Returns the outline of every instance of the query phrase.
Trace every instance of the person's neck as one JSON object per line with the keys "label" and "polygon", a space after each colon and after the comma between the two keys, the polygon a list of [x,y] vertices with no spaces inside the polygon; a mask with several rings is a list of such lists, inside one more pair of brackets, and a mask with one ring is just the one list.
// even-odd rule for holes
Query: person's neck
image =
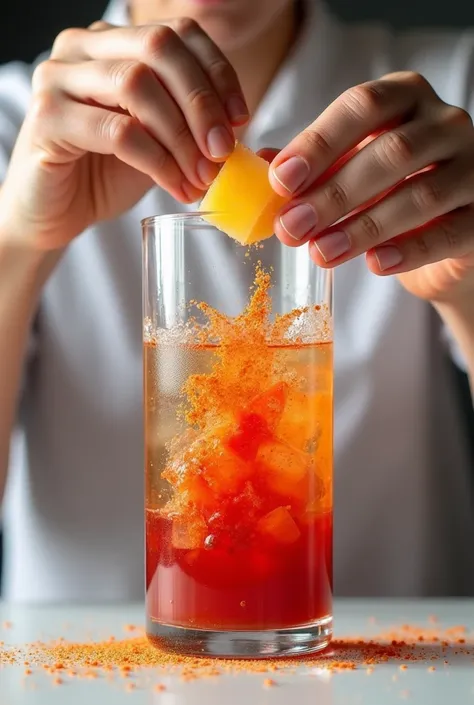
{"label": "person's neck", "polygon": [[251,42],[235,52],[228,52],[228,58],[237,72],[251,115],[254,115],[260,103],[272,82],[280,67],[286,58],[292,47],[299,29],[299,18],[295,12],[294,4],[290,3],[282,15],[278,16],[270,27]]}

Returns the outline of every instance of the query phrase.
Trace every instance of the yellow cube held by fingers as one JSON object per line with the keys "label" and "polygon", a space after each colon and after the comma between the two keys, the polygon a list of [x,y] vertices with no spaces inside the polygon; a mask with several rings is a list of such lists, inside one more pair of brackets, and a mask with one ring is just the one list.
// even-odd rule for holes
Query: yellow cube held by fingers
{"label": "yellow cube held by fingers", "polygon": [[199,209],[205,219],[243,245],[249,245],[271,237],[274,232],[273,222],[279,211],[290,199],[279,196],[271,187],[268,176],[269,163],[242,145],[238,143],[225,163],[200,205]]}

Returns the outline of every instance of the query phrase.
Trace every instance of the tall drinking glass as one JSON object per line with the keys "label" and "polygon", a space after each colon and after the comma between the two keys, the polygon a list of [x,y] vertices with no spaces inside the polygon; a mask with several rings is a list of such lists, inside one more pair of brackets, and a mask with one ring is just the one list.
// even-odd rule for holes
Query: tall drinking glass
{"label": "tall drinking glass", "polygon": [[255,658],[307,653],[326,647],[332,632],[332,421],[333,415],[332,274],[313,265],[305,248],[288,248],[274,238],[246,249],[211,225],[199,214],[152,217],[143,221],[144,396],[145,415],[147,633],[154,643],[186,653]]}

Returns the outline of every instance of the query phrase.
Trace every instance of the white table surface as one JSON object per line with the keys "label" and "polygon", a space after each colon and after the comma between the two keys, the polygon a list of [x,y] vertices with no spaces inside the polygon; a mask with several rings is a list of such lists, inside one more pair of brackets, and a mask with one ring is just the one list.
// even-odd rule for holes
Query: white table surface
{"label": "white table surface", "polygon": [[[184,682],[177,676],[167,676],[157,679],[166,686],[166,691],[157,693],[143,685],[128,693],[122,681],[108,682],[104,677],[95,680],[65,679],[64,685],[53,687],[50,677],[37,672],[25,679],[23,666],[3,666],[0,670],[0,705],[9,705],[139,705],[391,705],[404,702],[423,705],[474,705],[474,660],[472,656],[450,655],[448,667],[438,663],[434,672],[428,672],[429,663],[410,663],[407,671],[400,671],[400,662],[377,665],[369,676],[365,665],[355,670],[332,674],[300,668],[293,674],[270,674],[276,682],[275,688],[263,688],[263,674],[241,674]],[[88,640],[92,631],[99,638],[112,634],[124,639],[123,625],[143,623],[143,607],[135,605],[95,607],[52,607],[34,608],[10,605],[0,602],[0,640],[11,645],[20,645],[41,638],[46,640],[64,636],[69,640]],[[429,627],[428,616],[436,614],[441,626],[466,625],[474,635],[474,600],[424,601],[351,601],[335,602],[336,638],[360,633],[368,637],[394,625],[413,624]],[[11,622],[13,626],[6,630],[3,622]]]}

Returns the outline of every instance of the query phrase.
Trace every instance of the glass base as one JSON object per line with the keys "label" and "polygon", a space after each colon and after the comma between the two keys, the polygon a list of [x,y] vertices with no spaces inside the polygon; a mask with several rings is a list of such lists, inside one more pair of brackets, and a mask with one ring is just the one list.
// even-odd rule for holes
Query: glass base
{"label": "glass base", "polygon": [[256,631],[224,631],[196,629],[166,625],[149,619],[147,625],[147,635],[151,643],[159,647],[185,655],[244,659],[289,657],[315,653],[327,647],[332,639],[332,616],[327,616],[309,624],[293,628]]}

